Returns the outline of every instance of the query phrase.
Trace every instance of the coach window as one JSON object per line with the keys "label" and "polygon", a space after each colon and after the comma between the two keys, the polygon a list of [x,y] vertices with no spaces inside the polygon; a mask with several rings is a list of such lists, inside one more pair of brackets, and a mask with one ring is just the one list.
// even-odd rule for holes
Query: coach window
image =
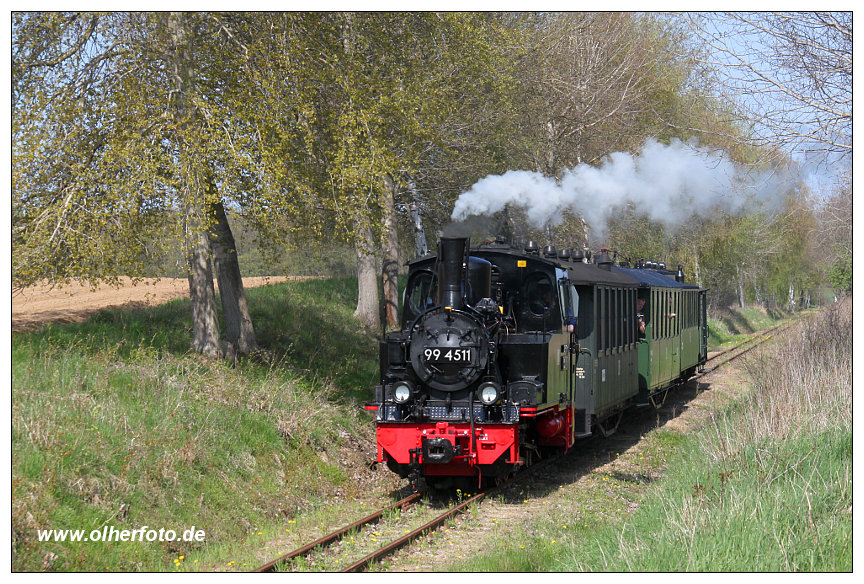
{"label": "coach window", "polygon": [[659,291],[655,289],[652,289],[652,300],[651,304],[652,322],[655,324],[652,328],[652,340],[655,340],[659,338],[660,327],[660,323],[657,317],[657,307],[659,304]]}
{"label": "coach window", "polygon": [[616,347],[620,350],[624,344],[623,333],[623,289],[619,288],[616,291],[616,311],[615,315],[616,331]]}
{"label": "coach window", "polygon": [[683,314],[682,325],[682,329],[690,327],[690,296],[689,290],[682,291],[682,310]]}
{"label": "coach window", "polygon": [[615,348],[620,351],[622,343],[621,342],[621,288],[615,288],[615,303],[612,322],[615,324]]}
{"label": "coach window", "polygon": [[689,290],[684,292],[685,303],[684,304],[685,308],[684,310],[685,314],[684,327],[688,328],[691,326],[692,302],[692,295]]}
{"label": "coach window", "polygon": [[635,320],[635,313],[636,313],[634,301],[634,296],[635,290],[629,288],[626,293],[627,302],[625,308],[625,331],[626,337],[625,341],[629,345],[634,342],[634,328],[633,323]]}
{"label": "coach window", "polygon": [[674,290],[670,290],[669,293],[669,337],[675,336],[676,332],[677,314],[677,292]]}
{"label": "coach window", "polygon": [[617,307],[616,305],[617,289],[609,289],[609,309],[608,313],[609,331],[609,348],[613,350],[617,347]]}
{"label": "coach window", "polygon": [[690,295],[691,303],[691,315],[690,319],[691,323],[691,327],[697,325],[697,306],[698,298],[696,292],[691,291]]}
{"label": "coach window", "polygon": [[605,341],[604,346],[605,349],[611,349],[613,342],[612,338],[613,334],[611,319],[610,317],[612,312],[611,306],[613,299],[612,290],[608,288],[604,290],[604,337]]}
{"label": "coach window", "polygon": [[660,331],[659,338],[665,338],[666,336],[668,317],[667,319],[668,309],[668,295],[665,290],[660,290],[660,302],[658,306],[658,319],[660,323]]}
{"label": "coach window", "polygon": [[635,289],[629,289],[627,293],[628,302],[625,311],[627,327],[626,326],[627,336],[627,341],[628,345],[633,343],[635,339],[635,329],[633,324],[636,318],[635,316],[636,312],[635,301]]}
{"label": "coach window", "polygon": [[663,337],[665,338],[670,336],[670,322],[669,315],[671,311],[670,309],[671,303],[671,293],[667,290],[663,290],[663,303],[662,307],[663,313]]}
{"label": "coach window", "polygon": [[632,290],[628,289],[624,289],[623,294],[622,322],[623,330],[623,343],[625,347],[629,346],[631,339],[632,320],[634,317],[635,311],[633,311],[631,304],[631,294]]}
{"label": "coach window", "polygon": [[667,336],[670,337],[674,335],[674,320],[673,315],[675,312],[675,308],[674,299],[675,295],[674,291],[670,290],[667,293]]}
{"label": "coach window", "polygon": [[605,288],[599,288],[597,294],[597,316],[598,344],[597,346],[599,352],[606,348],[606,305]]}
{"label": "coach window", "polygon": [[608,341],[607,346],[610,350],[610,351],[614,349],[616,345],[616,325],[615,320],[616,312],[615,303],[616,289],[610,289],[607,291],[608,295],[607,323],[608,331]]}
{"label": "coach window", "polygon": [[680,308],[678,302],[679,294],[677,290],[673,290],[671,293],[671,299],[670,322],[671,329],[670,334],[675,337],[678,333],[679,312]]}

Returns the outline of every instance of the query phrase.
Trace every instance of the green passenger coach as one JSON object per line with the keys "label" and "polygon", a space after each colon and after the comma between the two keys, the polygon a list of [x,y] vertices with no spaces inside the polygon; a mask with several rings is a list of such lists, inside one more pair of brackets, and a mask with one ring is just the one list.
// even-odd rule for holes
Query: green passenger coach
{"label": "green passenger coach", "polygon": [[615,270],[625,274],[639,283],[637,305],[642,307],[637,312],[637,317],[644,322],[644,331],[640,331],[638,341],[639,363],[638,381],[639,389],[639,403],[650,403],[673,387],[692,377],[707,359],[706,312],[706,290],[697,286],[683,282],[683,274],[660,269],[630,268],[614,267]]}

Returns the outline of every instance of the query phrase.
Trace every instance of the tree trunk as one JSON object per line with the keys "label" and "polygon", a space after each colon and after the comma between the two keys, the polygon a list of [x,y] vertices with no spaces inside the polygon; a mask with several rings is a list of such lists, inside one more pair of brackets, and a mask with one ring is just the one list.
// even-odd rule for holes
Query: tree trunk
{"label": "tree trunk", "polygon": [[745,302],[744,283],[740,268],[736,268],[737,276],[737,283],[736,290],[738,298],[739,308],[744,308]]}
{"label": "tree trunk", "polygon": [[549,177],[553,177],[557,176],[556,136],[554,121],[547,121],[547,138],[545,158],[545,175]]}
{"label": "tree trunk", "polygon": [[217,274],[220,297],[225,323],[227,341],[236,353],[248,354],[257,348],[253,324],[249,311],[242,280],[234,238],[221,199],[211,204],[211,215],[213,223],[209,230],[210,242]]}
{"label": "tree trunk", "polygon": [[414,228],[414,236],[416,257],[421,257],[428,254],[428,247],[419,207],[420,196],[414,181],[409,179],[408,187],[411,193],[412,201],[409,206]]}
{"label": "tree trunk", "polygon": [[398,306],[399,302],[398,289],[398,275],[399,261],[398,238],[395,207],[395,198],[397,186],[391,177],[387,176],[384,181],[385,185],[382,198],[383,221],[384,235],[383,233],[382,287],[384,306],[384,321],[386,330],[394,330],[399,328]]}
{"label": "tree trunk", "polygon": [[701,275],[698,250],[694,247],[693,253],[694,257],[694,274],[696,283],[700,288],[704,287],[702,282]]}
{"label": "tree trunk", "polygon": [[189,266],[189,282],[193,332],[192,349],[213,358],[222,357],[210,254],[204,199],[197,165],[194,139],[189,139],[196,122],[195,108],[192,102],[192,62],[191,47],[185,14],[172,12],[164,16],[171,43],[166,54],[166,66],[171,85],[170,97],[167,110],[177,125],[175,137],[177,147],[181,194],[186,218],[186,243]]}
{"label": "tree trunk", "polygon": [[758,305],[762,306],[763,305],[763,301],[760,290],[760,287],[755,281],[753,285],[754,286],[755,300],[757,304]]}
{"label": "tree trunk", "polygon": [[380,327],[380,320],[378,296],[378,276],[379,272],[377,259],[375,255],[375,243],[371,227],[365,226],[358,229],[356,248],[358,263],[358,304],[353,315],[365,325],[376,329]]}
{"label": "tree trunk", "polygon": [[192,350],[212,358],[221,358],[223,354],[220,344],[220,339],[212,271],[210,260],[210,249],[205,229],[199,221],[193,221],[188,224],[187,238],[188,256],[190,265],[189,284],[193,331]]}

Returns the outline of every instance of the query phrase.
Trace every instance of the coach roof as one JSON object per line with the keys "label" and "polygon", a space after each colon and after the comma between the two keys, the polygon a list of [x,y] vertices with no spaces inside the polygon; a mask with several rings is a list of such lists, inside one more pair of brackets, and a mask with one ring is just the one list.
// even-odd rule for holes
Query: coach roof
{"label": "coach roof", "polygon": [[617,272],[636,281],[641,286],[667,287],[672,288],[700,289],[697,285],[675,281],[674,273],[663,273],[651,269],[633,268],[613,267],[612,271]]}
{"label": "coach roof", "polygon": [[627,275],[616,271],[614,267],[610,270],[602,269],[594,264],[587,264],[580,262],[561,262],[561,265],[566,267],[569,279],[575,284],[579,285],[590,284],[601,284],[613,286],[637,286],[638,282]]}

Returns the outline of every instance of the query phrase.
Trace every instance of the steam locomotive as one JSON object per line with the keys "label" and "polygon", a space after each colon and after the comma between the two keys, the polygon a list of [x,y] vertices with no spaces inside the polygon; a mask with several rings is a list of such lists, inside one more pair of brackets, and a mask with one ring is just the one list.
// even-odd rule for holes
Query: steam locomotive
{"label": "steam locomotive", "polygon": [[630,406],[646,406],[694,374],[707,360],[706,290],[685,282],[680,266],[677,274],[658,264],[639,262],[635,267],[615,266],[605,249],[593,258],[580,251],[541,249],[533,242],[519,249],[500,240],[471,248],[468,238],[441,238],[437,252],[411,261],[404,295],[401,330],[384,335],[380,342],[380,383],[375,389],[375,399],[365,407],[376,412],[377,458],[393,471],[417,484],[421,478],[432,488],[473,487],[494,483],[543,456],[548,449],[569,449],[583,436],[612,433]]}

